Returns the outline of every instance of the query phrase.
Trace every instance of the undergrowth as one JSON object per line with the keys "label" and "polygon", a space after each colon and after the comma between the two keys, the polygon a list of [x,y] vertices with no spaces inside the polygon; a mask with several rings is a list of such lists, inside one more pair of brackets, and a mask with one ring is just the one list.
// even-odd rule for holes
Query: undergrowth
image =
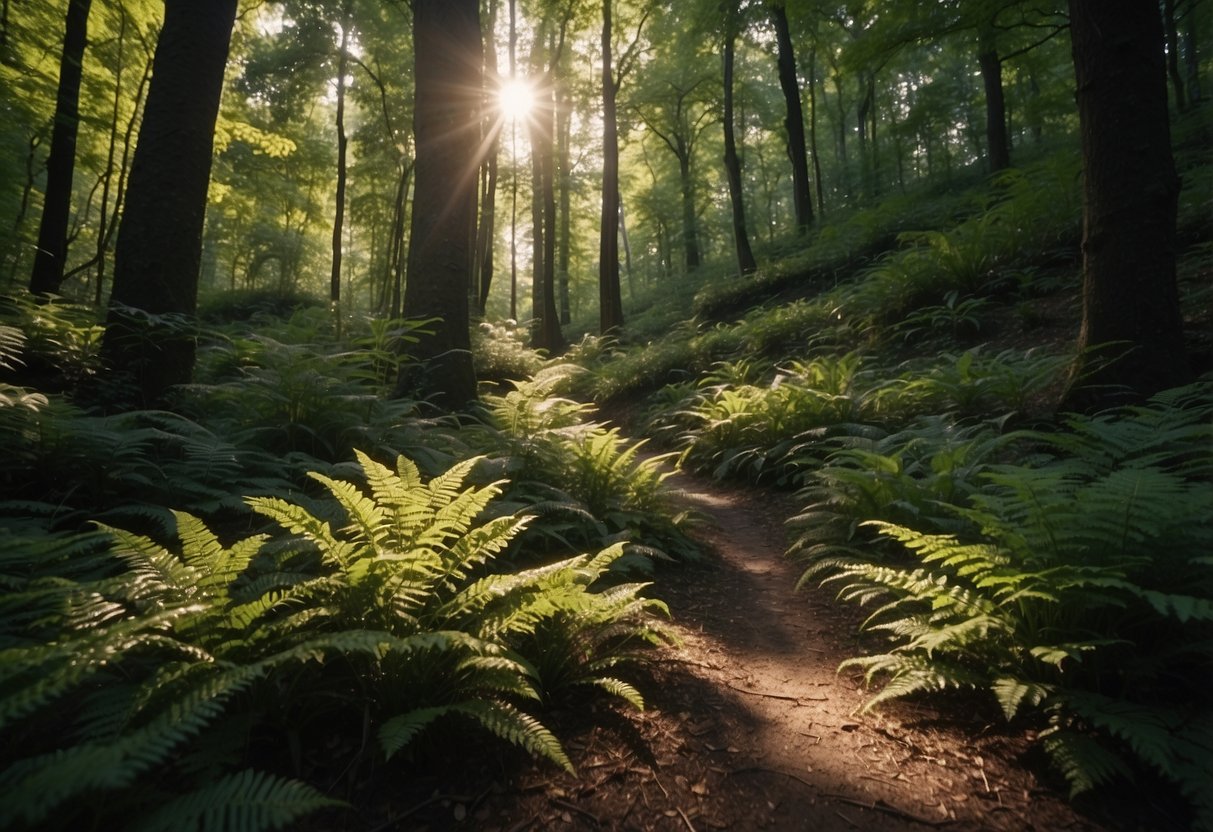
{"label": "undergrowth", "polygon": [[1213,672],[1213,488],[1213,382],[1160,394],[1147,406],[1066,420],[1062,430],[999,434],[990,428],[960,429],[941,419],[900,434],[838,448],[810,478],[805,511],[792,522],[801,532],[790,554],[807,566],[802,580],[837,586],[842,600],[874,608],[863,627],[888,637],[888,651],[845,661],[881,686],[866,707],[899,697],[963,687],[986,691],[1007,715],[1039,724],[1041,743],[1076,795],[1147,768],[1176,786],[1193,808],[1198,828],[1213,828],[1208,772],[1213,769],[1213,718],[1202,690]]}
{"label": "undergrowth", "polygon": [[44,829],[92,827],[248,829],[280,828],[304,814],[341,803],[305,783],[237,763],[263,734],[316,742],[343,727],[371,725],[385,759],[401,752],[439,720],[460,719],[567,769],[572,767],[557,738],[529,711],[539,701],[563,701],[573,689],[588,686],[642,708],[641,693],[614,673],[621,663],[639,659],[637,647],[665,639],[652,614],[665,608],[640,596],[643,584],[601,583],[622,546],[521,571],[494,571],[489,564],[531,520],[510,513],[479,521],[502,484],[467,485],[478,459],[467,460],[425,483],[416,465],[402,456],[391,469],[359,453],[355,479],[313,474],[328,499],[306,505],[273,497],[250,497],[248,507],[277,528],[225,545],[203,521],[178,511],[174,545],[102,524],[96,532],[50,535],[9,527],[0,564],[6,597],[0,613],[0,733],[12,754],[0,777],[0,826]]}

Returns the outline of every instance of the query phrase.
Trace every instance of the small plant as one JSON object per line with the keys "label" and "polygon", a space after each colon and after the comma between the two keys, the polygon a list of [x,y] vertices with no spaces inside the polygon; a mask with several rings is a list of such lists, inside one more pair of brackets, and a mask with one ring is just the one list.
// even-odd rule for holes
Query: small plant
{"label": "small plant", "polygon": [[921,307],[912,312],[893,328],[905,342],[912,339],[925,340],[943,336],[959,343],[979,335],[983,325],[983,319],[994,304],[987,299],[975,297],[962,298],[957,290],[946,292],[942,305]]}

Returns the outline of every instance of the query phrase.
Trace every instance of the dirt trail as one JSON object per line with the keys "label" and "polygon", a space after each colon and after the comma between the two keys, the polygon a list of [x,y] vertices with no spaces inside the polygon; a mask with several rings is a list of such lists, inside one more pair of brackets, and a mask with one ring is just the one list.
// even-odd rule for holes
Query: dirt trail
{"label": "dirt trail", "polygon": [[981,721],[970,702],[960,698],[948,714],[903,704],[874,715],[856,713],[866,697],[859,677],[835,672],[841,660],[855,653],[856,615],[819,590],[794,591],[798,570],[784,558],[784,521],[795,509],[786,496],[725,487],[681,475],[673,481],[684,499],[710,519],[699,536],[718,555],[708,566],[671,568],[660,574],[654,589],[670,606],[681,645],[670,649],[640,683],[650,706],[642,713],[597,712],[592,723],[568,714],[558,729],[579,771],[574,777],[541,766],[468,783],[463,794],[435,800],[416,825],[395,827],[494,830],[812,830],[822,832],[861,830],[1099,830],[1107,827],[1077,814],[1054,790],[1040,785],[1021,763],[1027,740],[1003,733],[1002,723]]}

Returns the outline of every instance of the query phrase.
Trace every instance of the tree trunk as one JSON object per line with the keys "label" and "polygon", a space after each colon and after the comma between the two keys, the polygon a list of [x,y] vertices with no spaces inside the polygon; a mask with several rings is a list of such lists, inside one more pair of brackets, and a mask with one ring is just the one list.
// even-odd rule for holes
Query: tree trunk
{"label": "tree trunk", "polygon": [[817,115],[816,88],[817,84],[816,71],[816,48],[811,51],[809,60],[810,130],[810,138],[811,154],[814,170],[814,176],[818,209],[818,213],[824,215],[824,197],[817,136]]}
{"label": "tree trunk", "polygon": [[723,101],[724,161],[732,211],[732,226],[739,273],[743,276],[753,274],[758,268],[749,242],[745,215],[741,165],[737,152],[734,131],[734,61],[736,26],[731,16],[736,13],[735,6],[726,12],[730,17],[725,24],[723,62]]}
{"label": "tree trunk", "polygon": [[91,0],[70,0],[66,18],[64,43],[61,57],[55,115],[47,167],[47,181],[37,247],[30,284],[30,291],[40,295],[58,293],[63,277],[67,252],[67,237],[79,119],[78,107],[84,54],[87,42],[87,23]]}
{"label": "tree trunk", "polygon": [[1006,118],[1006,108],[1002,76],[1001,60],[998,54],[995,36],[992,29],[983,28],[979,34],[979,64],[984,86],[986,110],[986,130],[989,170],[993,173],[1009,168],[1011,163]]}
{"label": "tree trunk", "polygon": [[1170,78],[1174,93],[1174,98],[1178,112],[1186,112],[1188,103],[1179,63],[1179,40],[1175,15],[1175,0],[1164,0],[1162,5],[1164,30],[1166,41],[1167,71]]}
{"label": "tree trunk", "polygon": [[564,351],[566,344],[561,330],[556,301],[556,237],[557,227],[555,190],[554,139],[556,107],[555,89],[549,76],[545,91],[546,101],[540,105],[537,117],[542,119],[541,131],[543,135],[541,146],[540,169],[542,180],[540,192],[543,205],[543,252],[541,324],[541,346],[551,355],[556,355]]}
{"label": "tree trunk", "polygon": [[792,168],[793,199],[797,234],[805,234],[814,221],[808,168],[803,114],[793,48],[785,6],[781,2],[771,6],[771,16],[776,30],[778,49],[778,75],[786,106],[785,126],[787,134],[787,151]]}
{"label": "tree trunk", "polygon": [[342,254],[342,237],[345,209],[345,196],[347,181],[347,147],[348,141],[345,129],[345,96],[346,90],[345,77],[347,70],[349,33],[351,26],[351,10],[348,3],[343,12],[341,24],[342,28],[337,69],[336,114],[337,161],[335,196],[335,213],[331,241],[332,261],[330,279],[330,303],[339,323],[340,315]]}
{"label": "tree trunk", "polygon": [[1179,186],[1171,151],[1162,24],[1157,5],[1136,0],[1070,0],[1069,5],[1084,169],[1083,308],[1079,358],[1062,407],[1086,412],[1137,400],[1191,380],[1192,372],[1184,347],[1176,277],[1175,234]]}
{"label": "tree trunk", "polygon": [[[486,133],[484,140],[490,142],[484,168],[484,186],[481,196],[480,222],[477,231],[477,278],[474,299],[477,313],[484,316],[495,269],[496,199],[499,177],[499,164],[501,121],[495,107],[489,106],[485,109],[490,115],[483,120]],[[494,39],[488,36],[485,40],[485,85],[492,95],[500,81],[498,56]],[[489,16],[486,22],[486,32],[493,32],[496,27],[498,3],[493,0],[489,5]]]}
{"label": "tree trunk", "polygon": [[[190,0],[166,0],[164,21],[154,57],[152,77],[132,167],[116,249],[114,280],[101,355],[109,374],[132,374],[140,404],[147,407],[162,402],[170,387],[190,381],[195,355],[195,339],[187,325],[196,308],[202,234],[212,160],[214,127],[220,101],[237,0],[215,0],[204,5]],[[160,316],[185,316],[176,320]]]}
{"label": "tree trunk", "polygon": [[474,254],[471,236],[476,210],[480,105],[483,59],[478,0],[417,0],[413,3],[415,104],[414,109],[415,159],[414,194],[404,311],[410,317],[441,319],[409,351],[427,363],[404,365],[395,392],[432,394],[438,405],[452,409],[461,407],[476,397],[476,383],[470,350],[468,289]]}
{"label": "tree trunk", "polygon": [[1200,29],[1199,16],[1202,12],[1199,7],[1199,3],[1190,3],[1187,8],[1185,17],[1184,52],[1185,67],[1187,78],[1185,86],[1190,104],[1197,105],[1204,100],[1200,79],[1200,55],[1197,41]]}
{"label": "tree trunk", "polygon": [[571,251],[571,200],[572,186],[571,163],[571,104],[566,84],[560,83],[557,88],[557,148],[559,195],[559,231],[557,261],[558,292],[560,323],[567,326],[571,320],[569,274]]}
{"label": "tree trunk", "polygon": [[612,0],[603,0],[602,58],[603,118],[603,151],[602,206],[600,221],[599,286],[600,316],[600,333],[604,335],[618,330],[623,324],[623,316],[619,272],[619,202],[618,189],[619,159],[616,102],[617,87],[612,66]]}
{"label": "tree trunk", "polygon": [[103,298],[106,257],[106,250],[109,238],[109,205],[118,133],[124,63],[124,48],[128,17],[121,5],[118,10],[119,18],[119,28],[117,40],[118,63],[115,69],[115,81],[113,103],[110,121],[106,163],[99,216],[95,258],[96,262],[96,280],[94,290],[94,303],[99,309]]}
{"label": "tree trunk", "polygon": [[689,147],[680,146],[678,154],[682,213],[682,227],[686,270],[690,272],[698,268],[701,261],[697,224],[697,215],[694,199],[694,184],[691,169],[691,152]]}

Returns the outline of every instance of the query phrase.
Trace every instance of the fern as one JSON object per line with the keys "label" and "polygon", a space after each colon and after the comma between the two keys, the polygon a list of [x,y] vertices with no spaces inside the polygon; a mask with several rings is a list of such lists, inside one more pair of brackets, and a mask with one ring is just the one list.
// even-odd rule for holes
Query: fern
{"label": "fern", "polygon": [[[904,696],[930,693],[956,685],[988,690],[1007,718],[1049,719],[1041,741],[1076,792],[1100,786],[1145,765],[1176,785],[1197,811],[1198,826],[1213,823],[1207,793],[1207,773],[1213,763],[1213,736],[1201,687],[1213,664],[1208,646],[1213,615],[1213,566],[1203,554],[1213,547],[1213,486],[1207,476],[1213,457],[1209,428],[1213,406],[1207,383],[1161,396],[1148,406],[1068,420],[1066,433],[1022,432],[988,444],[984,456],[1016,449],[1032,465],[978,464],[969,470],[965,488],[935,478],[944,464],[910,477],[914,437],[904,433],[880,453],[846,446],[833,458],[844,467],[822,469],[810,493],[814,501],[795,522],[807,527],[792,552],[809,563],[803,579],[839,585],[842,599],[877,606],[864,625],[891,640],[887,652],[851,659],[843,666],[863,668],[869,681],[880,686],[866,707]],[[874,531],[879,546],[858,546]]]}
{"label": "fern", "polygon": [[243,770],[220,778],[203,787],[171,800],[140,820],[132,829],[136,832],[166,832],[183,829],[196,829],[202,832],[254,832],[284,828],[304,816],[321,809],[344,806],[343,802],[329,798],[306,784],[251,770]]}

